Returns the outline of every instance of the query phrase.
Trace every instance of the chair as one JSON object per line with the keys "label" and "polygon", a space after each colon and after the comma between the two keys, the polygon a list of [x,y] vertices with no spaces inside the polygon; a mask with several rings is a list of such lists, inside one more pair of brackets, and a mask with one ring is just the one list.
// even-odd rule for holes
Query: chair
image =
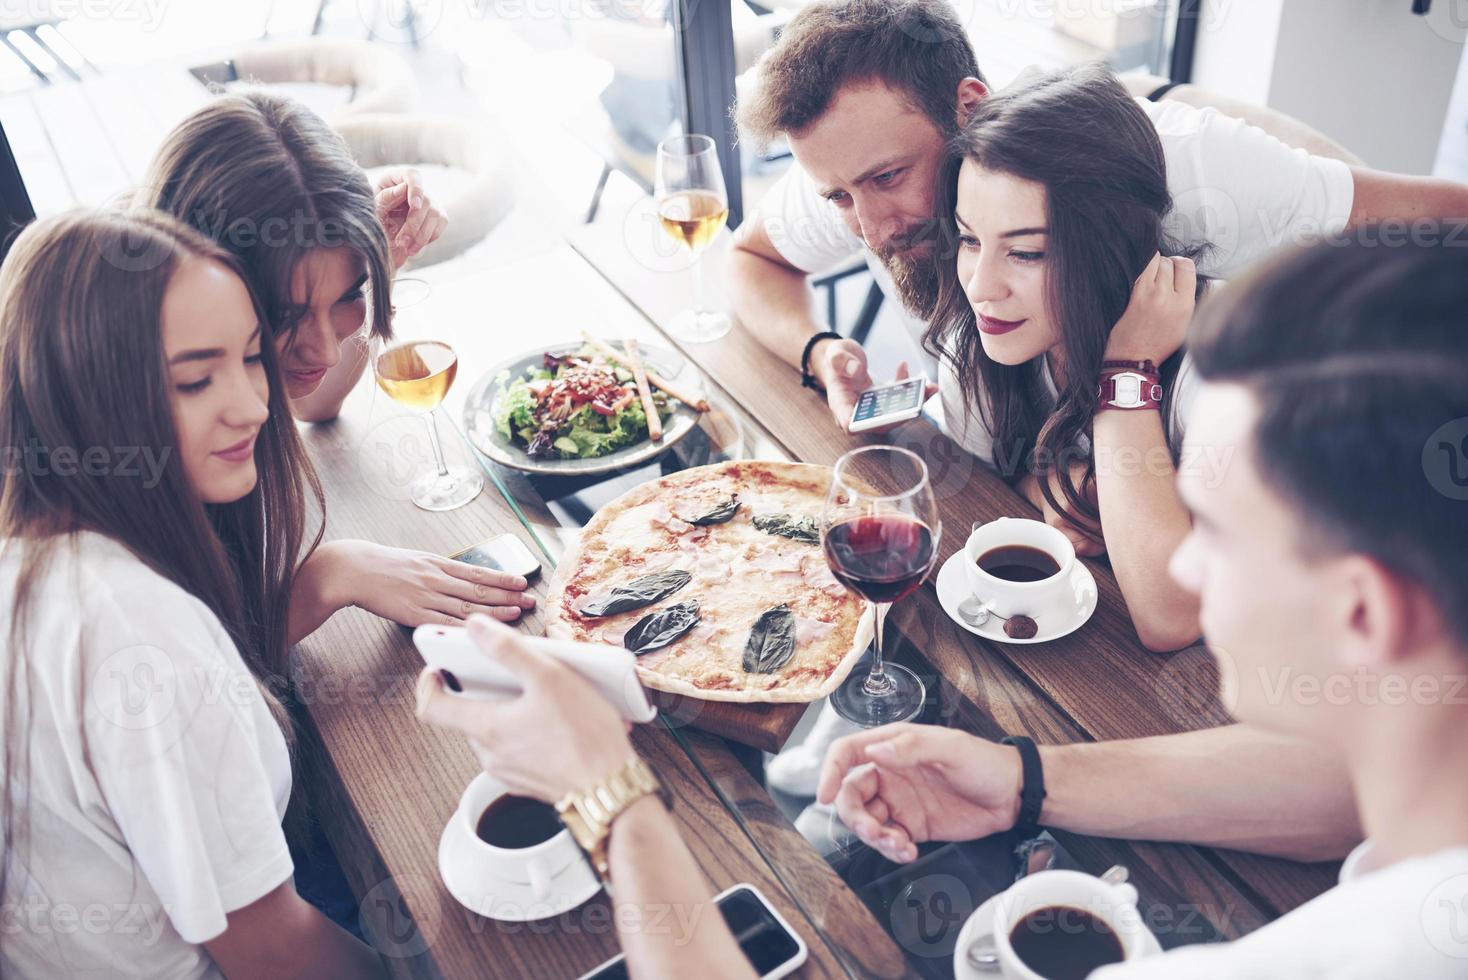
{"label": "chair", "polygon": [[350,88],[347,105],[325,115],[365,169],[405,165],[445,166],[468,176],[445,190],[435,189],[434,202],[451,220],[443,236],[408,262],[413,266],[429,265],[449,259],[482,240],[504,217],[514,202],[512,173],[503,153],[491,145],[481,129],[457,120],[425,117],[415,112],[418,86],[409,66],[398,56],[380,46],[366,42],[315,40],[263,43],[244,48],[227,62],[195,68],[193,74],[211,86],[238,81],[259,84],[313,83]]}

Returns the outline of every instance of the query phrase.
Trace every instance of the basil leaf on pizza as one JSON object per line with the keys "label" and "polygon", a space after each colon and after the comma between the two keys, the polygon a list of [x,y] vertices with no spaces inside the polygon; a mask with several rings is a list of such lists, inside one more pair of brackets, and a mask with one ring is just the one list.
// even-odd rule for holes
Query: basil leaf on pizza
{"label": "basil leaf on pizza", "polygon": [[795,649],[797,624],[795,614],[787,605],[783,603],[762,613],[755,623],[746,642],[742,666],[747,672],[767,674],[778,670],[790,661]]}
{"label": "basil leaf on pizza", "polygon": [[658,612],[648,614],[634,624],[623,637],[623,645],[634,652],[641,653],[659,649],[673,643],[699,623],[699,604],[696,599],[676,604]]}
{"label": "basil leaf on pizza", "polygon": [[678,568],[640,577],[623,586],[615,586],[607,593],[582,605],[577,611],[583,616],[596,618],[605,617],[651,605],[684,588],[692,579],[691,574]]}
{"label": "basil leaf on pizza", "polygon": [[783,513],[754,515],[753,523],[756,528],[767,533],[810,543],[819,543],[819,530],[814,518],[807,516],[799,516]]}

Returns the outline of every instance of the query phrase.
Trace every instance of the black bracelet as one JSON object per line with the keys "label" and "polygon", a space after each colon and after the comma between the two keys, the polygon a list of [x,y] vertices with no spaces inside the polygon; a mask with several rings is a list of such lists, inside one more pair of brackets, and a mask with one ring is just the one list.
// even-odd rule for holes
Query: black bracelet
{"label": "black bracelet", "polygon": [[1033,740],[1025,736],[1008,736],[1001,740],[1001,744],[1014,746],[1019,751],[1022,767],[1022,785],[1020,794],[1021,806],[1014,828],[1024,838],[1034,837],[1040,830],[1039,818],[1046,793],[1041,758]]}
{"label": "black bracelet", "polygon": [[807,342],[803,351],[800,364],[803,386],[813,390],[824,392],[823,386],[818,382],[810,371],[809,360],[815,345],[822,340],[828,339],[841,340],[843,335],[833,331],[824,331],[812,335]]}

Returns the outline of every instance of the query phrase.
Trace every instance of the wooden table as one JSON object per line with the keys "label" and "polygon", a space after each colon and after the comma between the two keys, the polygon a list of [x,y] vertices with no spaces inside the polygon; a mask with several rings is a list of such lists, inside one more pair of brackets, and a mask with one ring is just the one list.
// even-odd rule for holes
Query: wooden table
{"label": "wooden table", "polygon": [[[355,609],[340,612],[296,649],[295,679],[305,718],[300,777],[360,903],[364,928],[396,976],[574,977],[618,952],[606,896],[552,919],[526,924],[496,923],[461,908],[445,890],[436,865],[439,836],[477,767],[462,738],[424,727],[413,715],[413,683],[421,666],[407,630]],[[905,971],[902,954],[827,864],[775,812],[768,797],[720,739],[663,722],[638,729],[634,743],[672,789],[681,833],[716,889],[753,881],[812,945],[807,977],[846,977],[848,960],[864,975],[899,976]],[[502,532],[525,534],[519,516],[492,484],[466,507],[437,515],[418,510],[406,498],[408,480],[427,460],[424,421],[401,411],[365,379],[334,423],[302,427],[327,495],[327,538],[362,537],[390,545],[447,553]],[[569,249],[484,273],[452,261],[426,273],[433,293],[408,316],[403,329],[433,331],[456,345],[464,377],[439,425],[450,457],[474,462],[455,422],[470,380],[496,361],[533,343],[541,330],[594,324],[652,334],[646,322]],[[813,923],[791,892],[792,885],[830,912],[831,922]],[[856,953],[835,950],[825,937],[841,933]],[[783,855],[779,874],[764,855],[767,849]],[[542,632],[538,613],[526,617],[529,632]]]}

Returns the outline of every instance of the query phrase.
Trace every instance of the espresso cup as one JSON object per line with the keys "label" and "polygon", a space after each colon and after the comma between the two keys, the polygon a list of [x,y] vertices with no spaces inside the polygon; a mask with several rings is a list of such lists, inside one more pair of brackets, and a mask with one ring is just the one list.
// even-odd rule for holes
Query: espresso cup
{"label": "espresso cup", "polygon": [[1014,884],[996,899],[991,940],[998,959],[1001,974],[1008,980],[1047,980],[1023,960],[1012,944],[1011,935],[1015,927],[1029,914],[1045,909],[1059,907],[1081,911],[1103,922],[1115,935],[1121,949],[1121,963],[1135,960],[1149,952],[1148,930],[1138,910],[1136,889],[1128,883],[1112,884],[1092,875],[1070,870],[1044,870],[1029,875]]}
{"label": "espresso cup", "polygon": [[[1034,619],[1042,630],[1070,620],[1075,615],[1077,600],[1071,574],[1076,561],[1074,547],[1063,533],[1041,521],[1019,518],[1002,517],[974,528],[965,546],[965,570],[969,587],[973,595],[988,604],[994,614],[1005,619],[1021,615]],[[1058,571],[1047,578],[1036,581],[1013,581],[999,578],[979,567],[978,560],[993,549],[1007,546],[1023,546],[1037,549],[1049,555],[1058,566]]]}
{"label": "espresso cup", "polygon": [[462,852],[473,865],[468,871],[481,881],[491,878],[528,886],[536,901],[546,901],[556,894],[582,891],[594,873],[568,830],[563,828],[547,840],[527,847],[511,848],[496,846],[485,841],[478,834],[478,821],[492,802],[509,793],[508,788],[486,773],[480,773],[466,788],[453,819],[459,833],[466,835],[472,846],[463,848]]}

